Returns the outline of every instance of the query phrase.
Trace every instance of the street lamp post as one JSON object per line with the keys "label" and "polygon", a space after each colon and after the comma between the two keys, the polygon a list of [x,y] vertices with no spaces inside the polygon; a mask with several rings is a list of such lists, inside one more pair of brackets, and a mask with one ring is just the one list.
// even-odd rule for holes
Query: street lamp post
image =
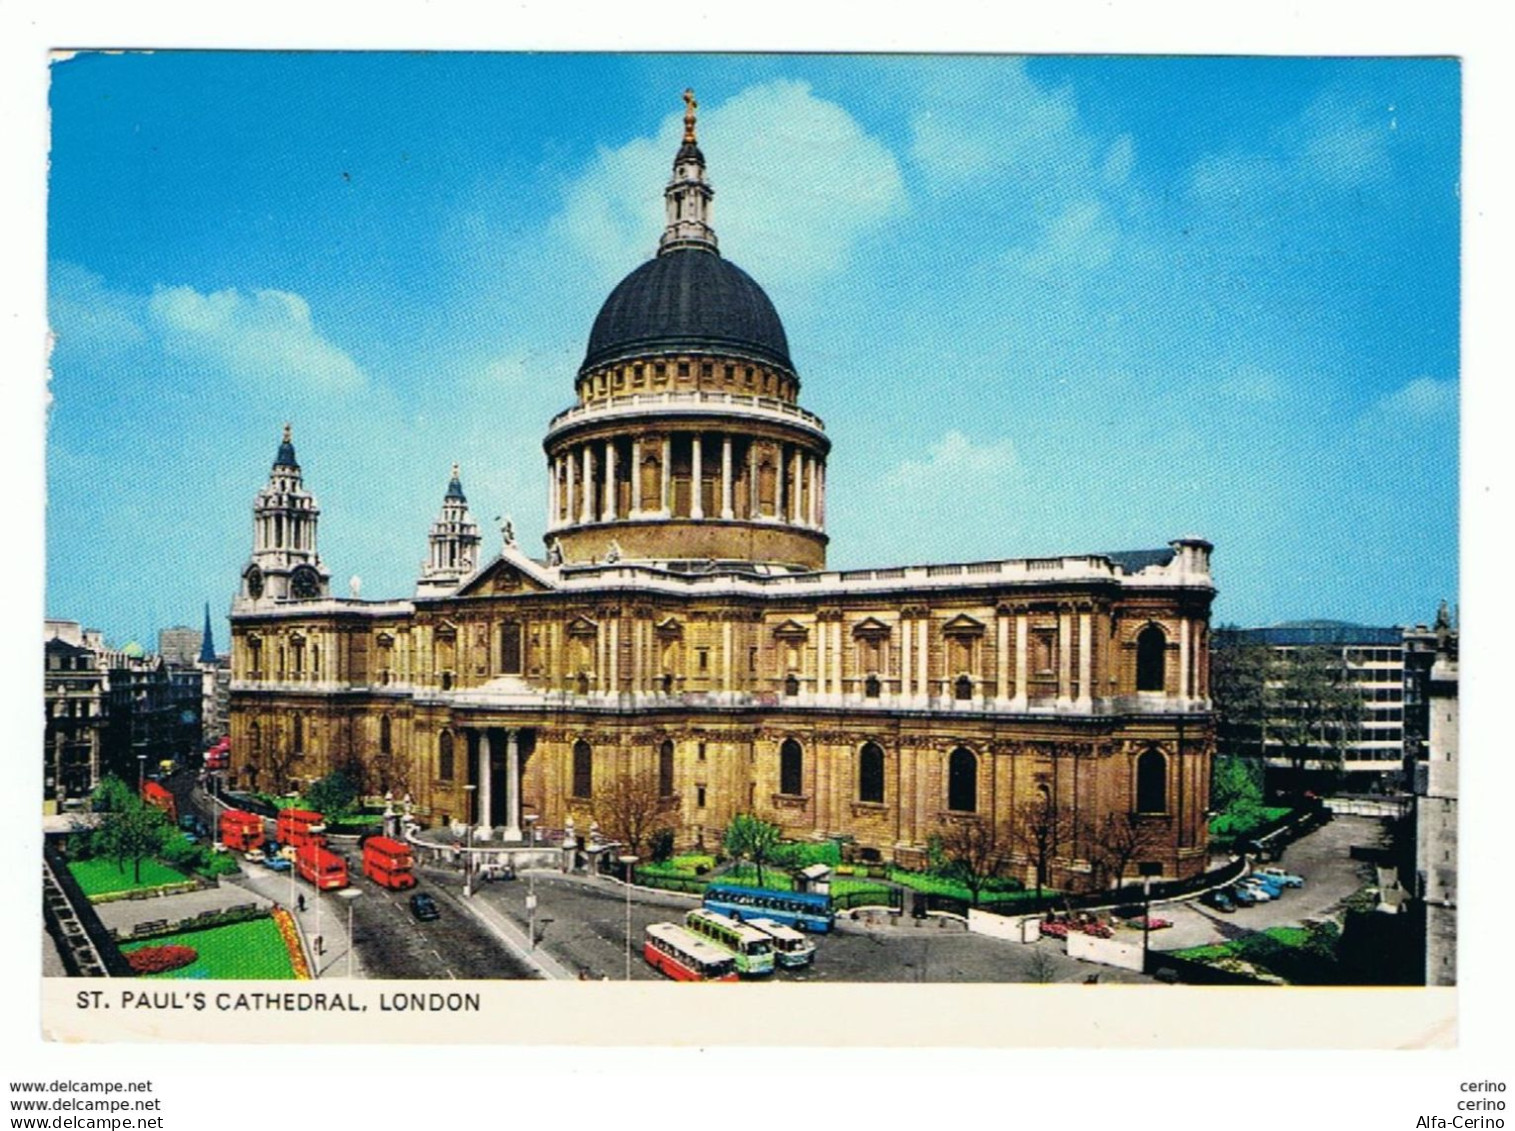
{"label": "street lamp post", "polygon": [[527,825],[528,833],[528,846],[534,849],[535,843],[534,827],[538,819],[538,814],[527,814],[523,818]]}
{"label": "street lamp post", "polygon": [[346,976],[349,981],[354,977],[354,939],[354,905],[356,901],[362,894],[361,890],[356,888],[347,888],[340,893],[347,902],[347,963]]}
{"label": "street lamp post", "polygon": [[140,798],[145,782],[145,769],[146,753],[140,753],[136,756],[139,762],[139,773],[138,792]]}
{"label": "street lamp post", "polygon": [[625,907],[625,978],[628,982],[631,978],[631,954],[632,950],[631,929],[631,891],[632,867],[638,860],[637,855],[620,855],[618,859],[625,869],[624,881],[626,898]]}
{"label": "street lamp post", "polygon": [[463,890],[464,898],[471,898],[472,892],[471,882],[473,869],[471,848],[472,844],[474,813],[474,794],[477,788],[476,784],[466,784],[464,788],[468,801],[466,808],[467,817],[465,835],[465,843],[464,866],[465,876]]}
{"label": "street lamp post", "polygon": [[537,938],[536,933],[536,919],[537,899],[534,889],[534,871],[528,874],[528,893],[526,899],[526,907],[528,912],[529,940],[529,949],[534,950],[536,945]]}

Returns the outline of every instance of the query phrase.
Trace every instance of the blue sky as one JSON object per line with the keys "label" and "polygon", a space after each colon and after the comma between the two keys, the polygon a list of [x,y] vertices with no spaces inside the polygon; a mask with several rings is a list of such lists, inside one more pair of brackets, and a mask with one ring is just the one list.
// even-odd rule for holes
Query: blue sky
{"label": "blue sky", "polygon": [[654,249],[685,85],[696,87],[722,250],[763,284],[783,316],[808,406],[828,422],[830,565],[846,567],[1150,547],[1192,532],[1216,542],[1217,620],[1254,624],[1313,615],[1385,624],[1427,619],[1457,588],[1459,77],[1456,63],[1434,60],[228,53],[81,56],[53,67],[49,240],[50,319],[56,334],[48,454],[48,615],[84,620],[120,642],[214,611],[218,630],[251,545],[250,507],[289,419],[308,484],[322,504],[321,551],[340,588],[356,573],[370,598],[409,594],[454,460],[480,523],[506,512],[538,547],[546,500],[540,441],[550,415],[568,404],[589,326],[608,289]]}

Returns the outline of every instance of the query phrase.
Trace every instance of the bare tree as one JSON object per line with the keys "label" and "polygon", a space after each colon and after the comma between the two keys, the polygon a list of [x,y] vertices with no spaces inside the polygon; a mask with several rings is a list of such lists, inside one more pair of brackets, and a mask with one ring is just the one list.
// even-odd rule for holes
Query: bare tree
{"label": "bare tree", "polygon": [[605,835],[625,845],[631,854],[640,856],[642,846],[653,830],[661,824],[665,813],[673,807],[674,798],[662,794],[657,773],[643,772],[618,776],[596,793],[593,802],[593,814]]}
{"label": "bare tree", "polygon": [[1090,842],[1095,863],[1110,877],[1114,878],[1117,889],[1123,885],[1125,875],[1134,860],[1158,846],[1162,839],[1151,822],[1145,821],[1136,813],[1107,813],[1091,830]]}
{"label": "bare tree", "polygon": [[1039,900],[1047,881],[1051,865],[1057,856],[1059,847],[1070,838],[1075,830],[1070,815],[1047,797],[1042,797],[1024,801],[1017,806],[1011,834],[1014,845],[1034,865],[1036,894]]}
{"label": "bare tree", "polygon": [[955,820],[948,824],[940,839],[942,850],[949,859],[952,871],[970,892],[972,904],[978,904],[982,888],[997,872],[1002,851],[993,822],[976,817],[971,819]]}

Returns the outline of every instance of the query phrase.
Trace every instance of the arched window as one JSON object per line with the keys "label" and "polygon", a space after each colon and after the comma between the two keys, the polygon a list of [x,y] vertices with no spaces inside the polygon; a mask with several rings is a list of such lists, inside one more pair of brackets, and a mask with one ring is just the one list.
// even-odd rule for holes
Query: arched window
{"label": "arched window", "polygon": [[950,753],[948,769],[948,809],[957,812],[974,812],[977,808],[977,757],[965,747],[957,747]]}
{"label": "arched window", "polygon": [[588,798],[592,796],[593,780],[593,768],[591,747],[585,740],[578,740],[573,747],[572,796],[579,798]]}
{"label": "arched window", "polygon": [[865,679],[864,692],[866,698],[875,699],[880,696],[881,686],[879,677],[871,675]]}
{"label": "arched window", "polygon": [[262,753],[262,733],[261,724],[255,720],[249,726],[249,753],[255,759]]}
{"label": "arched window", "polygon": [[971,700],[973,696],[973,686],[971,678],[966,675],[962,675],[956,680],[955,687],[955,698],[958,700]]}
{"label": "arched window", "polygon": [[784,695],[788,697],[798,696],[799,692],[799,680],[792,672],[784,679]]}
{"label": "arched window", "polygon": [[439,748],[438,775],[441,780],[452,781],[455,772],[454,761],[454,740],[452,734],[448,731],[443,731],[439,738]]}
{"label": "arched window", "polygon": [[1142,813],[1163,813],[1167,811],[1166,795],[1167,761],[1162,752],[1155,748],[1150,748],[1137,759],[1137,812]]}
{"label": "arched window", "polygon": [[1166,637],[1162,629],[1156,625],[1149,625],[1137,636],[1137,666],[1136,683],[1138,691],[1162,692],[1165,688]]}
{"label": "arched window", "polygon": [[292,731],[293,729],[293,750],[297,753],[303,752],[304,748],[304,721],[302,716],[296,714],[293,718]]}
{"label": "arched window", "polygon": [[803,793],[803,754],[800,746],[794,739],[786,739],[780,749],[780,782],[779,793],[798,797]]}
{"label": "arched window", "polygon": [[502,624],[501,647],[501,670],[503,674],[518,675],[522,673],[522,625],[516,621],[506,621]]}
{"label": "arched window", "polygon": [[660,797],[665,798],[671,797],[674,792],[674,743],[670,740],[665,740],[661,745],[659,752],[658,773],[658,792]]}
{"label": "arched window", "polygon": [[587,673],[581,671],[578,675],[576,681],[576,690],[578,695],[587,695],[589,691],[589,678]]}
{"label": "arched window", "polygon": [[862,747],[859,758],[858,791],[858,801],[883,804],[885,775],[884,766],[884,752],[878,744],[869,742]]}

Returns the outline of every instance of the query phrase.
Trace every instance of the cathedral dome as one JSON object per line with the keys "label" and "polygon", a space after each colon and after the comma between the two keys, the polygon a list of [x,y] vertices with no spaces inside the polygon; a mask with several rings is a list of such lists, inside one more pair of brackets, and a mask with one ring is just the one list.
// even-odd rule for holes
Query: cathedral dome
{"label": "cathedral dome", "polygon": [[747,357],[793,371],[784,330],[771,300],[748,274],[715,251],[696,246],[668,249],[631,272],[610,293],[593,324],[583,365],[585,370],[626,358],[664,352],[700,352]]}

